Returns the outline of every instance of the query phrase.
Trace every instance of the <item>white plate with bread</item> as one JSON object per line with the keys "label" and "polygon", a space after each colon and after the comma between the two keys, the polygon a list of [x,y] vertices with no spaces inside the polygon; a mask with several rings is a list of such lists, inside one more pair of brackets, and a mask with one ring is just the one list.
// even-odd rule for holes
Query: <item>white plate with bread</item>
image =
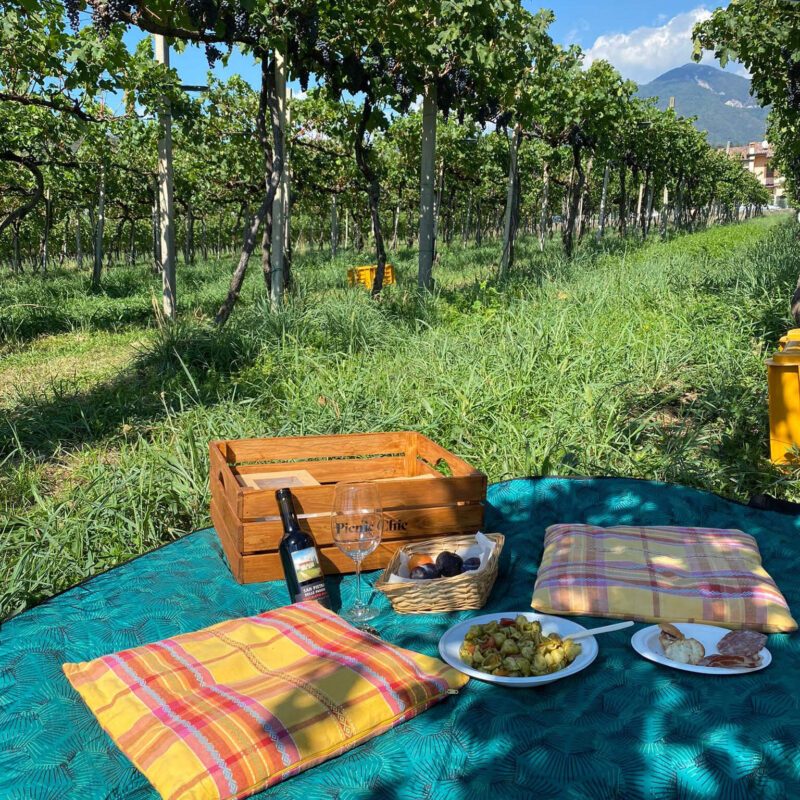
{"label": "white plate with bread", "polygon": [[644,628],[636,632],[631,639],[631,646],[644,658],[669,667],[695,673],[714,675],[731,675],[751,673],[765,668],[772,662],[771,652],[764,646],[766,636],[755,631],[732,631],[717,626],[695,623],[663,623]]}

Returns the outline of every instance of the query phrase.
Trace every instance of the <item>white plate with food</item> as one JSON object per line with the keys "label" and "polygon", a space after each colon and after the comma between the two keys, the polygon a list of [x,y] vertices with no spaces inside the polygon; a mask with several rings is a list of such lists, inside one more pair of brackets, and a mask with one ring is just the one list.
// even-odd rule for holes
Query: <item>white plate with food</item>
{"label": "white plate with food", "polygon": [[770,652],[765,646],[766,636],[759,632],[746,630],[732,631],[717,626],[695,623],[664,623],[644,628],[636,632],[631,639],[631,645],[643,657],[657,663],[673,668],[701,674],[718,675],[732,675],[750,673],[763,669],[771,663],[772,657]]}
{"label": "white plate with food", "polygon": [[522,688],[542,685],[573,675],[589,666],[598,655],[598,644],[592,635],[571,643],[568,636],[587,631],[581,624],[560,617],[529,612],[507,612],[481,615],[461,622],[450,628],[440,639],[439,652],[443,660],[459,671],[477,679],[502,685]]}

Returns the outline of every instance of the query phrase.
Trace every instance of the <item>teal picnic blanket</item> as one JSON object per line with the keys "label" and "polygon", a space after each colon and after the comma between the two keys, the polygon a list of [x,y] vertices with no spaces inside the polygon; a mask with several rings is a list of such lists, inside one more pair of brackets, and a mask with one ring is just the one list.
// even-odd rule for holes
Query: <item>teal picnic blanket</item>
{"label": "teal picnic blanket", "polygon": [[[707,677],[677,671],[641,659],[629,645],[632,629],[601,637],[598,660],[580,675],[531,690],[508,689],[473,680],[459,695],[345,755],[291,779],[257,797],[308,798],[468,799],[545,798],[785,798],[800,796],[800,638],[784,634],[768,637],[774,663],[762,672],[738,677]],[[283,582],[240,586],[233,580],[213,528],[195,533],[93,579],[0,626],[0,798],[7,800],[155,798],[155,791],[106,736],[61,673],[61,662],[84,660],[286,604],[288,598]],[[486,529],[507,535],[498,579],[485,612],[528,610],[546,526],[558,522],[647,525],[689,525],[741,529],[757,537],[766,568],[776,580],[795,614],[800,610],[800,518],[751,509],[706,493],[659,483],[621,479],[542,479],[503,482],[489,487]],[[374,623],[386,640],[434,656],[441,633],[457,621],[480,612],[400,617],[381,596],[373,599],[384,611]],[[352,603],[355,579],[347,577],[335,584],[334,600]]]}

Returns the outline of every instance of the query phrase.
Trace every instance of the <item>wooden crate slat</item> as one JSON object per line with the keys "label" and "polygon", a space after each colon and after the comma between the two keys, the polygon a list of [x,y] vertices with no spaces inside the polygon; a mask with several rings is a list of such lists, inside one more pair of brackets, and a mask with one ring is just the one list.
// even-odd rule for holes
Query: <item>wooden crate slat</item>
{"label": "wooden crate slat", "polygon": [[[432,480],[400,479],[378,484],[383,510],[389,510],[398,508],[447,505],[482,499],[485,494],[485,477],[479,474],[471,476]],[[317,487],[296,487],[292,489],[295,508],[299,514],[310,514],[329,513],[332,508],[335,487],[331,484]],[[243,489],[242,494],[242,504],[241,519],[245,522],[278,515],[277,503],[273,493],[254,489]]]}
{"label": "wooden crate slat", "polygon": [[[279,554],[275,553],[267,554],[245,555],[242,560],[243,582],[248,583],[272,580],[283,580],[284,576]],[[325,575],[342,574],[351,574],[355,572],[355,563],[335,547],[322,547],[320,551],[320,565]],[[384,569],[391,559],[399,545],[394,546],[388,543],[382,545],[374,552],[364,559],[362,569],[367,570]]]}
{"label": "wooden crate slat", "polygon": [[288,470],[307,470],[319,483],[327,483],[353,479],[356,474],[359,480],[370,480],[393,477],[401,477],[406,475],[406,459],[400,455],[390,457],[375,457],[363,459],[347,459],[328,461],[309,461],[293,462],[289,465],[283,464],[267,464],[241,465],[233,468],[233,473],[248,474],[282,472]]}
{"label": "wooden crate slat", "polygon": [[235,545],[239,553],[245,552],[244,531],[244,525],[235,515],[224,497],[212,498],[211,505],[212,521],[216,528],[218,520]]}
{"label": "wooden crate slat", "polygon": [[244,558],[231,537],[223,520],[215,504],[212,501],[211,510],[211,517],[230,567],[232,573],[235,579],[240,583],[246,582],[243,570],[243,562]]}
{"label": "wooden crate slat", "polygon": [[[484,506],[479,503],[461,505],[398,510],[384,513],[383,541],[410,539],[449,533],[476,531],[483,525]],[[282,522],[276,520],[243,523],[240,552],[251,553],[277,549],[283,534]],[[302,529],[311,532],[318,546],[333,544],[330,515],[302,518],[300,522]]]}
{"label": "wooden crate slat", "polygon": [[225,442],[212,441],[209,446],[210,460],[210,481],[212,497],[219,495],[224,496],[238,517],[241,518],[243,510],[242,505],[241,489],[230,467],[225,460],[224,455]]}
{"label": "wooden crate slat", "polygon": [[386,455],[404,453],[408,440],[404,432],[398,433],[373,433],[320,436],[304,436],[242,440],[231,440],[226,442],[226,460],[232,464],[240,462],[289,460],[296,459],[333,458],[353,456]]}

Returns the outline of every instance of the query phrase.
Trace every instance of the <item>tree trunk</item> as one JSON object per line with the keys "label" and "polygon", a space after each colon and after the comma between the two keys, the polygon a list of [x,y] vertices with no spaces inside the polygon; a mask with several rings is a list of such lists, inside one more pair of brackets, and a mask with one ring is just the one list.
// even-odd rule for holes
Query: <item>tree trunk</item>
{"label": "tree trunk", "polygon": [[473,194],[470,190],[467,200],[467,204],[462,232],[462,244],[465,248],[468,242],[470,233],[473,198]]}
{"label": "tree trunk", "polygon": [[548,225],[549,215],[549,192],[550,182],[549,163],[545,161],[543,167],[543,181],[540,220],[539,240],[540,251],[544,251],[545,243],[545,238]]}
{"label": "tree trunk", "polygon": [[668,186],[665,184],[662,197],[662,205],[659,216],[659,221],[660,235],[662,239],[666,238],[667,232],[667,218],[669,199],[669,193]]}
{"label": "tree trunk", "polygon": [[596,235],[596,240],[598,244],[604,235],[606,220],[607,199],[610,174],[610,162],[607,160],[605,164],[603,181],[599,213],[599,220],[598,229]]}
{"label": "tree trunk", "polygon": [[626,178],[626,165],[623,161],[620,165],[619,179],[620,183],[619,210],[619,230],[620,236],[624,238],[627,234],[627,209]]}
{"label": "tree trunk", "polygon": [[292,286],[292,257],[291,234],[291,211],[292,207],[291,194],[291,179],[292,175],[288,142],[288,132],[291,128],[291,104],[292,92],[291,88],[287,88],[284,125],[283,145],[284,165],[282,181],[282,197],[284,205],[283,243],[284,253],[284,286],[286,290],[290,290]]}
{"label": "tree trunk", "polygon": [[275,109],[273,111],[273,126],[278,126],[274,133],[272,173],[277,176],[277,184],[272,206],[272,214],[270,303],[273,309],[279,308],[283,301],[286,280],[285,273],[286,264],[285,257],[287,190],[285,175],[286,171],[284,162],[285,154],[287,106],[286,79],[286,65],[283,54],[276,50],[274,56]]}
{"label": "tree trunk", "polygon": [[[165,318],[171,320],[176,319],[177,305],[175,234],[175,215],[173,193],[173,171],[171,127],[172,123],[170,106],[167,98],[161,98],[158,116],[159,133],[158,148],[158,181],[160,248],[162,279],[162,305]],[[169,47],[164,36],[154,35],[156,61],[169,68]]]}
{"label": "tree trunk", "polygon": [[188,202],[186,210],[186,223],[185,252],[184,259],[187,264],[195,264],[195,247],[194,238],[195,218],[193,208],[191,202]]}
{"label": "tree trunk", "polygon": [[68,247],[67,243],[68,231],[68,225],[69,219],[67,214],[64,225],[64,230],[61,242],[58,265],[59,269],[63,268],[67,258],[67,251]]}
{"label": "tree trunk", "polygon": [[[589,202],[590,182],[587,176],[585,181],[584,188],[581,193],[580,202],[578,210],[578,240],[582,239],[584,235],[586,225],[586,221],[585,217],[589,207]],[[593,166],[593,157],[590,157],[587,162],[586,175],[591,177]]]}
{"label": "tree trunk", "polygon": [[336,195],[332,196],[331,211],[331,229],[330,233],[331,253],[331,258],[336,258],[338,250],[339,230]]}
{"label": "tree trunk", "polygon": [[271,297],[272,279],[272,269],[271,246],[272,228],[273,208],[271,207],[265,216],[264,225],[262,232],[261,247],[262,273],[268,293]]}
{"label": "tree trunk", "polygon": [[75,235],[76,245],[76,265],[78,270],[82,270],[83,266],[82,229],[83,209],[78,209],[76,216],[76,231]]}
{"label": "tree trunk", "polygon": [[654,189],[653,184],[653,178],[652,174],[648,173],[647,180],[648,187],[647,191],[646,216],[642,223],[642,236],[645,240],[649,234],[652,215]]}
{"label": "tree trunk", "polygon": [[506,279],[514,263],[514,251],[515,239],[519,221],[519,199],[520,187],[518,163],[518,155],[522,137],[522,124],[516,123],[509,144],[509,167],[507,185],[507,192],[504,219],[503,245],[498,278],[502,280]]}
{"label": "tree trunk", "polygon": [[49,255],[49,241],[52,224],[52,200],[49,188],[44,195],[45,214],[42,238],[41,247],[41,269],[44,274],[47,270]]}
{"label": "tree trunk", "polygon": [[376,272],[372,288],[372,296],[377,298],[382,290],[385,271],[386,257],[383,239],[379,212],[380,208],[380,187],[377,175],[369,162],[369,153],[365,145],[364,137],[373,106],[370,98],[365,97],[355,139],[355,154],[357,164],[368,186],[368,195],[376,252]]}
{"label": "tree trunk", "polygon": [[418,268],[418,288],[430,291],[432,287],[432,274],[435,246],[435,223],[434,206],[437,114],[437,92],[435,83],[431,81],[425,85],[423,100],[421,150],[420,193],[419,247]]}
{"label": "tree trunk", "polygon": [[245,276],[248,262],[254,248],[258,230],[263,221],[272,200],[267,192],[253,220],[246,227],[242,249],[238,263],[233,275],[227,296],[215,317],[215,324],[221,326],[225,324],[229,318],[241,290]]}
{"label": "tree trunk", "polygon": [[135,220],[131,219],[130,222],[128,249],[128,266],[134,266],[136,259],[136,240],[135,236],[136,230],[136,225]]}
{"label": "tree trunk", "polygon": [[259,228],[272,208],[280,178],[283,156],[278,101],[275,89],[275,64],[270,62],[266,54],[261,54],[262,76],[261,93],[259,102],[270,109],[273,138],[274,154],[272,160],[270,177],[262,203],[253,219],[245,228],[244,239],[239,261],[232,277],[228,293],[215,318],[215,325],[224,325],[229,318],[241,290],[250,256],[254,248]]}
{"label": "tree trunk", "polygon": [[574,248],[574,230],[585,179],[585,175],[581,161],[581,147],[574,142],[572,146],[573,162],[573,170],[576,177],[573,183],[570,195],[570,201],[568,210],[566,223],[563,233],[563,241],[565,253],[568,258],[572,256]]}
{"label": "tree trunk", "polygon": [[101,160],[99,176],[98,208],[95,228],[93,269],[91,283],[91,287],[94,291],[99,290],[102,271],[103,255],[103,244],[105,221],[105,163]]}
{"label": "tree trunk", "polygon": [[401,208],[399,200],[393,211],[393,231],[391,247],[392,251],[396,253],[398,238],[398,231]]}
{"label": "tree trunk", "polygon": [[12,232],[12,263],[15,274],[21,274],[23,270],[20,254],[20,249],[19,234],[21,222],[21,218],[15,218],[11,224]]}

